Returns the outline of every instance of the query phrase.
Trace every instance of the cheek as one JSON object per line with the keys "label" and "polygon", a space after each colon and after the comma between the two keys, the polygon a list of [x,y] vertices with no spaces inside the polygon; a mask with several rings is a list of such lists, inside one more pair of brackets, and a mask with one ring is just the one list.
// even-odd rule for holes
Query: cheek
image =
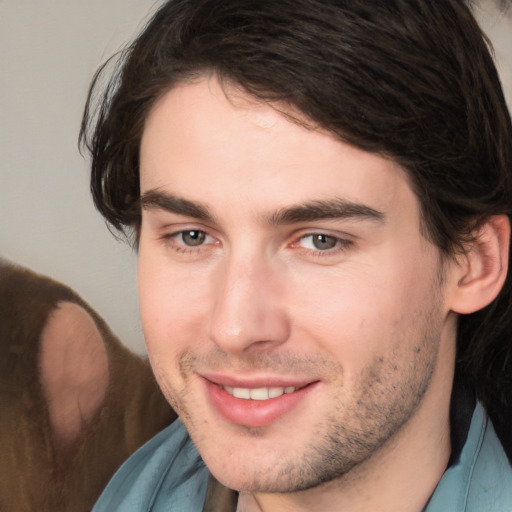
{"label": "cheek", "polygon": [[356,373],[365,366],[370,358],[374,358],[377,354],[386,355],[404,334],[414,329],[414,319],[421,315],[421,306],[424,302],[427,292],[421,282],[408,272],[396,272],[391,266],[386,273],[382,267],[369,267],[345,270],[342,275],[332,275],[324,279],[316,279],[311,282],[302,281],[295,295],[295,304],[294,323],[307,338],[313,340],[334,358],[350,366],[350,371]]}
{"label": "cheek", "polygon": [[200,339],[199,328],[204,323],[199,320],[198,306],[201,302],[196,295],[197,288],[190,285],[190,281],[176,278],[175,273],[170,273],[166,265],[160,265],[153,260],[142,257],[139,261],[138,270],[138,280],[140,311],[143,330],[148,356],[156,379],[164,395],[176,412],[181,415],[187,414],[183,409],[183,397],[186,391],[185,383],[180,374],[179,362],[183,353],[191,349],[191,341]]}
{"label": "cheek", "polygon": [[164,262],[160,262],[157,258],[146,257],[143,251],[139,256],[138,271],[138,285],[141,320],[148,351],[164,351],[169,352],[183,350],[182,344],[186,338],[195,335],[204,323],[198,320],[204,315],[205,299],[205,283],[199,277],[178,269],[174,269]]}

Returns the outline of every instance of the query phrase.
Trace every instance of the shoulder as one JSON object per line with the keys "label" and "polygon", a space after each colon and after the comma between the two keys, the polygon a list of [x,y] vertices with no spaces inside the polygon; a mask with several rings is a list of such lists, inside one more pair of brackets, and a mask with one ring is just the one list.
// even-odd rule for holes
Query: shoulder
{"label": "shoulder", "polygon": [[168,503],[172,500],[174,510],[188,512],[202,509],[208,478],[208,472],[205,466],[180,419],[158,434],[133,454],[120,468],[107,486],[94,507],[93,512],[139,512],[168,510]]}
{"label": "shoulder", "polygon": [[456,510],[462,512],[512,512],[512,468],[500,442],[494,430],[492,423],[481,405],[477,403],[466,442],[458,461],[446,471],[437,488],[425,512],[444,512],[448,510]]}

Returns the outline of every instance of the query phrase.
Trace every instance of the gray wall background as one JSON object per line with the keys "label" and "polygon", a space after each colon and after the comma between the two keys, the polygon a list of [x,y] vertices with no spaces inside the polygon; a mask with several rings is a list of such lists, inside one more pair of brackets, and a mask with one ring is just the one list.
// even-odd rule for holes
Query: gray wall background
{"label": "gray wall background", "polygon": [[[0,255],[65,283],[72,287],[101,314],[124,343],[136,352],[144,353],[143,339],[139,321],[136,293],[136,257],[128,246],[115,240],[107,230],[100,215],[94,210],[88,188],[88,164],[77,151],[77,138],[82,111],[89,83],[99,65],[132,38],[159,4],[161,0],[0,0]],[[493,0],[482,0],[477,8],[482,25],[494,43],[500,71],[508,92],[508,103],[512,106],[512,12],[505,16],[495,11]]]}

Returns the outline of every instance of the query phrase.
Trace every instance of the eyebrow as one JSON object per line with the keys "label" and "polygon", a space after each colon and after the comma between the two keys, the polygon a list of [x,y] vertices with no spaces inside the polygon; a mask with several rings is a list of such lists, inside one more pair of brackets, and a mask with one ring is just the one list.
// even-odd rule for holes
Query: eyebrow
{"label": "eyebrow", "polygon": [[[354,219],[369,220],[381,223],[385,222],[385,214],[366,205],[339,198],[325,200],[317,200],[280,209],[263,217],[264,222],[274,226],[329,219]],[[191,217],[207,222],[215,223],[215,219],[206,205],[154,189],[146,192],[141,196],[140,202],[142,210],[162,210],[179,215]]]}
{"label": "eyebrow", "polygon": [[381,223],[385,222],[385,214],[366,205],[339,198],[325,200],[316,200],[300,205],[284,208],[268,216],[266,220],[271,225],[290,224],[302,222],[331,219],[348,219],[352,218],[364,220],[365,219]]}
{"label": "eyebrow", "polygon": [[162,210],[179,215],[192,217],[203,221],[210,222],[214,221],[213,215],[209,212],[207,207],[201,204],[164,192],[153,189],[146,192],[140,197],[140,202],[142,210]]}

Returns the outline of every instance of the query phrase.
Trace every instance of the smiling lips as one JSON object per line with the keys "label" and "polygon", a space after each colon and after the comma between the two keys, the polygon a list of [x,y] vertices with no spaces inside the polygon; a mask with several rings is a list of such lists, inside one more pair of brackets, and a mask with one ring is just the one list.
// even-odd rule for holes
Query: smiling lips
{"label": "smiling lips", "polygon": [[206,394],[215,412],[222,418],[230,423],[252,428],[269,426],[285,416],[302,403],[319,382],[318,381],[296,384],[298,385],[268,386],[257,385],[253,387],[241,387],[239,382],[221,382],[216,378],[203,378],[206,390]]}

